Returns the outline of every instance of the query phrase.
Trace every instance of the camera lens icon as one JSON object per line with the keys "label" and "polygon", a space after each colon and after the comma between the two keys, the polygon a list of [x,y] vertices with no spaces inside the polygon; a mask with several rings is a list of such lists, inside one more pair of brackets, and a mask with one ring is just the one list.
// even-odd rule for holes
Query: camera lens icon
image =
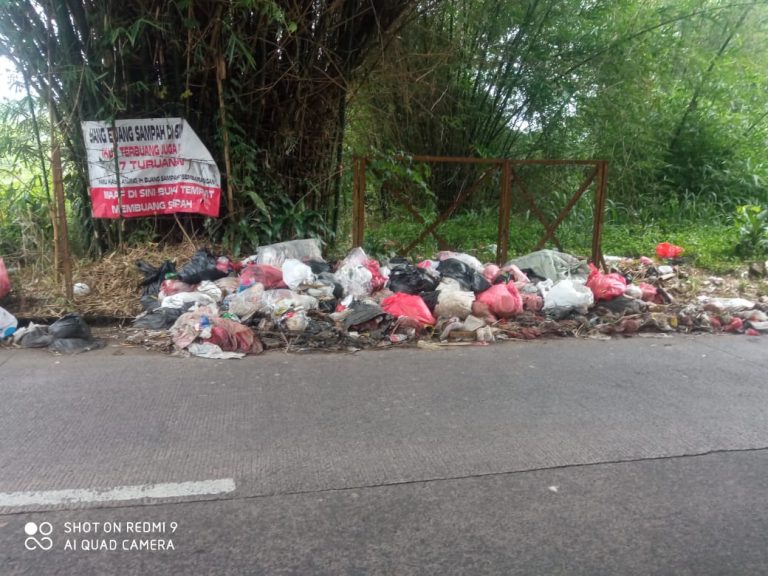
{"label": "camera lens icon", "polygon": [[[45,550],[50,550],[53,546],[52,538],[48,537],[52,534],[53,529],[52,524],[48,522],[43,522],[39,524],[32,522],[27,522],[24,527],[24,531],[27,536],[24,543],[27,550],[34,550],[38,549]],[[41,538],[37,538],[38,534]]]}

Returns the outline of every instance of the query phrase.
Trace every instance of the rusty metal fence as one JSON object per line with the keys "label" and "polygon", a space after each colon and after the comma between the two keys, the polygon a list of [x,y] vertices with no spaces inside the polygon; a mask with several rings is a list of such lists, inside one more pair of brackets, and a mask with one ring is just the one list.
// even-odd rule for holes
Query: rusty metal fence
{"label": "rusty metal fence", "polygon": [[[431,223],[427,223],[406,195],[394,190],[393,195],[424,228],[415,240],[401,247],[403,253],[408,253],[430,234],[440,241],[437,228],[448,219],[495,173],[500,173],[499,209],[498,214],[498,234],[496,260],[499,265],[507,260],[509,247],[511,210],[514,190],[519,190],[521,199],[544,228],[544,233],[532,249],[538,250],[544,247],[550,239],[559,244],[555,234],[558,228],[587,190],[595,184],[595,197],[592,233],[592,261],[600,265],[604,265],[601,242],[606,198],[607,160],[519,160],[494,158],[450,157],[419,155],[410,157],[396,157],[395,160],[431,163],[475,164],[489,166],[477,180],[463,189],[450,206],[437,216]],[[550,222],[536,203],[536,196],[532,194],[519,172],[518,168],[525,165],[564,166],[572,165],[593,167],[574,194],[554,219]],[[353,246],[362,246],[365,234],[365,207],[366,173],[369,160],[365,157],[354,157],[353,164],[352,238]]]}

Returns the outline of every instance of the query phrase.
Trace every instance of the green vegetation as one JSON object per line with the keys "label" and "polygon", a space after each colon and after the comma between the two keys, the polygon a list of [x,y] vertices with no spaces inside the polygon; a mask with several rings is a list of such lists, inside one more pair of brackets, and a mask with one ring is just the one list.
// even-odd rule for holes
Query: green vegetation
{"label": "green vegetation", "polygon": [[[65,147],[66,190],[76,252],[97,254],[124,237],[128,244],[194,236],[205,241],[224,242],[234,254],[247,252],[257,244],[316,234],[343,251],[350,229],[352,156],[370,156],[366,191],[367,249],[384,254],[410,242],[484,174],[481,167],[401,162],[395,156],[423,154],[526,159],[606,159],[609,163],[604,251],[614,255],[649,255],[660,240],[681,244],[695,264],[722,271],[766,252],[768,105],[768,42],[768,6],[763,2],[728,3],[721,0],[527,0],[519,3],[494,0],[320,0],[316,2],[147,0],[96,5],[79,0],[55,3],[17,0],[0,3],[0,53],[14,62],[36,102],[0,104],[0,251],[33,261],[51,242],[50,194],[42,176],[48,169],[48,99],[53,101],[57,128]],[[92,219],[90,213],[80,120],[184,116],[213,153],[226,177],[221,219],[190,216],[111,222]],[[468,250],[487,260],[496,242],[499,175],[493,173],[438,231],[440,242],[428,235],[413,251],[426,257],[439,247]],[[525,183],[547,222],[555,218],[587,174],[580,168],[519,167],[514,178]],[[588,254],[594,210],[590,189],[555,234],[562,249]],[[510,241],[513,254],[532,249],[544,228],[517,186],[513,203]]]}

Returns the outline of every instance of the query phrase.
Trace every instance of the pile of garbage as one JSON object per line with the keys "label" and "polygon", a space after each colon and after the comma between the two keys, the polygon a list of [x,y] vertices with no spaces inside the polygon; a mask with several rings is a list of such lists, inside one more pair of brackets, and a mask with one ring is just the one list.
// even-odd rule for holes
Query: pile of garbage
{"label": "pile of garbage", "polygon": [[319,240],[303,239],[265,246],[239,263],[201,248],[178,271],[170,260],[157,267],[141,260],[137,265],[143,274],[141,304],[145,311],[132,322],[136,331],[128,341],[154,347],[169,347],[207,358],[238,358],[277,347],[296,352],[312,350],[354,350],[432,341],[445,345],[484,345],[498,340],[539,338],[545,335],[607,337],[617,334],[628,336],[644,332],[730,332],[757,335],[768,331],[768,302],[702,296],[694,302],[677,301],[672,286],[681,273],[674,264],[661,264],[645,257],[639,260],[611,259],[612,270],[607,273],[577,257],[552,250],[541,250],[513,259],[501,266],[484,264],[467,253],[439,252],[433,260],[414,262],[399,256],[380,263],[357,247],[334,266],[323,259]]}

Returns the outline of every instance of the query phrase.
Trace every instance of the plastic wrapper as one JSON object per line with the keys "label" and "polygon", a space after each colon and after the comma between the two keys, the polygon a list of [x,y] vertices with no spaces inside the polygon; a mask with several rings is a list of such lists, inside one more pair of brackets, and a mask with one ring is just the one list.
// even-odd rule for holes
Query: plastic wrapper
{"label": "plastic wrapper", "polygon": [[248,319],[261,308],[263,294],[265,290],[262,284],[256,283],[244,290],[232,295],[228,296],[225,301],[229,311],[244,320]]}
{"label": "plastic wrapper", "polygon": [[204,281],[197,285],[196,292],[207,295],[208,296],[218,303],[222,301],[223,297],[223,293],[220,287],[211,281]]}
{"label": "plastic wrapper", "polygon": [[168,296],[183,292],[192,292],[195,290],[195,286],[181,281],[177,279],[166,279],[161,283],[158,297],[159,301]]}
{"label": "plastic wrapper", "polygon": [[300,239],[263,246],[258,248],[255,255],[246,260],[260,264],[268,264],[280,268],[286,259],[291,258],[301,260],[322,260],[321,244],[319,239]]}
{"label": "plastic wrapper", "polygon": [[196,251],[189,262],[183,266],[178,272],[178,279],[189,284],[197,284],[205,280],[214,281],[228,275],[230,267],[228,258],[223,257],[218,259],[205,248],[201,248]]}
{"label": "plastic wrapper", "polygon": [[556,309],[577,310],[586,313],[589,307],[594,304],[594,295],[592,291],[584,285],[574,280],[566,279],[558,282],[545,292],[543,310],[547,311]]}
{"label": "plastic wrapper", "polygon": [[9,275],[6,266],[2,257],[0,257],[0,299],[4,297],[9,293],[11,289],[11,285]]}
{"label": "plastic wrapper", "polygon": [[591,289],[596,300],[610,300],[623,295],[627,287],[626,279],[618,273],[605,274],[592,264],[590,264],[590,274],[586,286]]}
{"label": "plastic wrapper", "polygon": [[222,295],[224,298],[230,294],[234,294],[238,292],[240,287],[240,279],[237,277],[231,277],[231,276],[216,280],[214,283],[222,291]]}
{"label": "plastic wrapper", "polygon": [[89,338],[59,338],[52,341],[48,347],[49,350],[64,354],[75,354],[97,349],[104,347],[104,342],[99,341]]}
{"label": "plastic wrapper", "polygon": [[14,343],[26,348],[43,348],[49,346],[52,340],[52,336],[48,332],[48,326],[31,323],[26,327],[18,329],[14,334]]}
{"label": "plastic wrapper", "polygon": [[0,306],[0,340],[7,338],[13,335],[18,325],[18,321],[15,316]]}
{"label": "plastic wrapper", "polygon": [[482,274],[484,270],[483,264],[476,258],[468,254],[449,251],[441,251],[436,256],[437,261],[443,261],[449,259],[454,259],[460,261],[474,270],[479,273]]}
{"label": "plastic wrapper", "polygon": [[318,300],[312,296],[299,294],[290,290],[280,289],[278,290],[268,290],[263,293],[259,311],[263,313],[268,313],[274,315],[280,315],[290,310],[302,309],[307,310],[316,309],[318,306]]}
{"label": "plastic wrapper", "polygon": [[476,298],[474,293],[469,291],[455,290],[448,290],[446,291],[439,291],[437,300],[437,304],[434,309],[435,315],[440,318],[449,318],[456,317],[463,320],[472,313],[472,305]]}
{"label": "plastic wrapper", "polygon": [[304,285],[312,284],[315,280],[315,275],[309,266],[296,259],[290,258],[285,260],[282,266],[282,272],[283,280],[290,290],[295,290]]}
{"label": "plastic wrapper", "polygon": [[460,282],[464,290],[469,290],[476,293],[485,292],[491,287],[491,283],[486,280],[482,274],[482,269],[479,271],[462,261],[455,258],[447,258],[440,262],[437,269],[443,277],[453,278]]}
{"label": "plastic wrapper", "polygon": [[358,297],[369,295],[373,292],[373,276],[370,270],[362,265],[349,263],[341,266],[334,275],[335,279],[343,288],[343,294]]}
{"label": "plastic wrapper", "polygon": [[508,318],[518,314],[522,311],[523,307],[522,299],[513,284],[496,284],[487,290],[477,295],[476,300],[487,305],[491,313],[498,317]]}
{"label": "plastic wrapper", "polygon": [[181,292],[164,298],[161,302],[161,307],[168,308],[184,308],[187,304],[202,306],[207,306],[209,305],[216,306],[216,300],[209,295],[199,292]]}
{"label": "plastic wrapper", "polygon": [[500,269],[497,265],[493,264],[487,264],[484,268],[482,273],[484,278],[491,284],[493,284],[495,279],[500,273]]}
{"label": "plastic wrapper", "polygon": [[180,308],[166,308],[158,307],[152,311],[142,315],[133,320],[132,325],[137,328],[156,330],[162,330],[170,328],[181,315],[184,311]]}
{"label": "plastic wrapper", "polygon": [[265,289],[272,289],[287,288],[283,278],[283,273],[281,269],[271,265],[265,264],[255,264],[251,263],[244,267],[239,276],[241,285],[245,286],[249,286],[255,283],[259,283],[263,285]]}
{"label": "plastic wrapper", "polygon": [[419,296],[400,292],[393,295],[385,299],[381,302],[382,309],[387,313],[397,318],[404,317],[410,318],[418,322],[423,326],[434,325],[436,321],[423,299]]}

